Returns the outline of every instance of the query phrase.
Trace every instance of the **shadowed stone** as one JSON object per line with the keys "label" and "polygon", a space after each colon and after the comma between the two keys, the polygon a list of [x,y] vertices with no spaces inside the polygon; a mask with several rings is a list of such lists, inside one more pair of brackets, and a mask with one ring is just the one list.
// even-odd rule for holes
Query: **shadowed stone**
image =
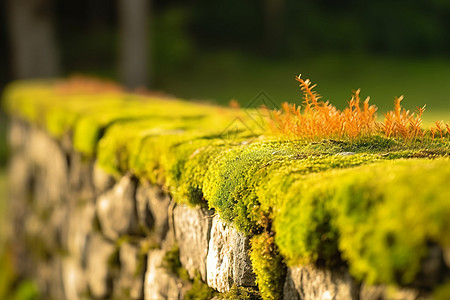
{"label": "shadowed stone", "polygon": [[211,219],[212,212],[202,208],[193,208],[186,205],[177,205],[174,209],[173,213],[175,236],[179,247],[180,261],[183,266],[188,272],[190,278],[194,278],[197,272],[199,272],[203,281],[206,281],[206,265],[210,233],[212,220]]}
{"label": "shadowed stone", "polygon": [[138,186],[136,194],[137,212],[140,226],[147,231],[153,231],[156,240],[159,244],[164,239],[169,229],[168,214],[168,210],[171,200],[169,195],[165,194],[160,187],[145,183]]}
{"label": "shadowed stone", "polygon": [[219,216],[215,216],[212,221],[211,236],[209,242],[209,247],[207,259],[207,282],[209,286],[221,292],[229,291],[233,284],[240,286],[255,286],[255,276],[253,272],[251,262],[248,255],[249,248],[249,240],[246,236],[227,224],[220,220]]}

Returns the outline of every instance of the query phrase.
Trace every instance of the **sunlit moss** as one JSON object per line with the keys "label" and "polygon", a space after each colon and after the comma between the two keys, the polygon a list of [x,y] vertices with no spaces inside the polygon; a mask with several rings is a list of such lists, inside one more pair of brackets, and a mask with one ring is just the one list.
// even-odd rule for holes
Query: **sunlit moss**
{"label": "sunlit moss", "polygon": [[250,257],[254,271],[256,275],[256,279],[262,299],[266,300],[273,299],[279,299],[283,298],[283,289],[286,272],[286,267],[283,262],[283,259],[279,253],[272,236],[267,232],[262,233],[262,234],[255,236],[251,239],[251,246]]}

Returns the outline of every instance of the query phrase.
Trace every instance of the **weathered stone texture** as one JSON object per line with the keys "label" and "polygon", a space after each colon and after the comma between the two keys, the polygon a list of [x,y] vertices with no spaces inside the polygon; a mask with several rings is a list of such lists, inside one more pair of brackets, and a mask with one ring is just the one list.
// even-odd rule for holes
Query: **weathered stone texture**
{"label": "weathered stone texture", "polygon": [[86,257],[87,240],[90,234],[93,230],[93,225],[95,214],[95,204],[88,202],[87,203],[76,206],[70,211],[70,215],[67,221],[68,223],[68,230],[66,239],[67,243],[67,249],[71,257],[75,258],[81,262],[84,262]]}
{"label": "weathered stone texture", "polygon": [[194,278],[197,272],[201,275],[202,280],[206,281],[206,265],[211,226],[212,222],[212,212],[202,208],[195,208],[184,205],[177,205],[174,209],[173,213],[175,236],[179,246],[180,261],[183,266],[187,270],[190,277]]}
{"label": "weathered stone texture", "polygon": [[134,195],[135,197],[136,182],[128,175],[126,175],[115,185],[113,189],[99,196],[96,203],[96,210],[103,234],[108,238],[112,240],[116,240],[121,236],[127,234],[134,234],[138,228]]}
{"label": "weathered stone texture", "polygon": [[115,180],[113,176],[107,173],[96,163],[93,166],[93,172],[92,176],[93,184],[96,196],[97,195],[99,195],[105,192],[113,187],[115,183]]}
{"label": "weathered stone texture", "polygon": [[239,232],[233,227],[229,226],[216,215],[212,221],[211,235],[209,243],[209,248],[207,258],[207,282],[209,286],[221,292],[229,291],[233,284],[240,286],[255,286],[255,276],[253,272],[251,262],[248,254],[249,248],[249,238]]}
{"label": "weathered stone texture", "polygon": [[167,271],[162,265],[165,251],[161,250],[154,250],[149,252],[148,257],[147,269],[145,277],[144,290],[144,299],[147,300],[170,299],[184,299],[184,294],[190,286]]}
{"label": "weathered stone texture", "polygon": [[343,300],[358,299],[358,295],[359,289],[357,284],[351,277],[346,270],[331,270],[321,269],[311,265],[288,268],[287,277],[285,282],[284,293],[285,299],[318,300]]}
{"label": "weathered stone texture", "polygon": [[112,282],[111,259],[117,248],[98,234],[91,234],[88,242],[86,274],[89,288],[92,295],[97,298],[106,298],[110,296],[112,292]]}
{"label": "weathered stone texture", "polygon": [[144,228],[147,232],[152,234],[157,242],[161,243],[164,239],[169,229],[168,211],[171,200],[169,196],[162,192],[161,188],[147,183],[145,183],[138,186],[136,194],[137,211],[139,224],[142,228]]}

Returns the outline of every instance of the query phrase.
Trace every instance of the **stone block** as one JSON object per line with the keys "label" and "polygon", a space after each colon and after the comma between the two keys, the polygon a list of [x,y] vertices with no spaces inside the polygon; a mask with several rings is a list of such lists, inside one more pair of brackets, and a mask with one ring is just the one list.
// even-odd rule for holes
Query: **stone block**
{"label": "stone block", "polygon": [[112,287],[111,256],[115,253],[116,249],[115,245],[106,240],[98,234],[92,234],[89,238],[87,252],[87,258],[86,275],[90,292],[96,298],[106,298],[110,296],[112,292]]}
{"label": "stone block", "polygon": [[240,286],[255,286],[255,276],[253,272],[252,265],[249,256],[249,238],[221,220],[217,214],[212,220],[211,236],[209,242],[209,248],[207,258],[207,282],[209,286],[221,292],[225,292],[229,291],[233,284]]}
{"label": "stone block", "polygon": [[37,206],[42,209],[46,209],[59,202],[61,203],[65,202],[68,189],[68,164],[66,156],[57,142],[40,129],[34,128],[30,135],[27,156],[31,164],[34,177],[34,196]]}
{"label": "stone block", "polygon": [[359,299],[359,285],[356,283],[345,269],[333,270],[323,269],[310,265],[306,266],[301,266],[288,268],[284,289],[284,299],[318,300],[342,300]]}
{"label": "stone block", "polygon": [[105,192],[113,187],[115,183],[115,180],[113,176],[109,174],[105,171],[96,163],[93,166],[93,172],[92,176],[95,193],[97,195],[99,195]]}
{"label": "stone block", "polygon": [[176,277],[163,267],[162,266],[163,258],[165,254],[165,250],[153,250],[148,253],[146,276],[145,274],[144,293],[144,300],[175,299],[184,299],[185,292],[190,288],[190,284]]}
{"label": "stone block", "polygon": [[93,225],[95,214],[95,205],[90,202],[85,203],[85,204],[72,207],[68,219],[67,218],[68,228],[66,237],[67,249],[70,256],[76,259],[84,264],[86,257],[86,251],[89,234],[93,231]]}
{"label": "stone block", "polygon": [[168,215],[168,211],[171,201],[170,196],[163,192],[163,191],[160,187],[146,183],[145,183],[138,186],[136,194],[136,200],[138,219],[140,226],[149,232],[153,232],[156,242],[161,243],[164,239],[169,229]]}
{"label": "stone block", "polygon": [[137,232],[138,228],[135,204],[135,195],[136,183],[129,175],[125,175],[113,188],[113,189],[99,196],[96,203],[96,210],[103,234],[108,238],[114,241],[118,239],[120,236],[128,234],[134,234]]}
{"label": "stone block", "polygon": [[139,247],[130,243],[123,243],[120,247],[119,251],[120,271],[119,277],[115,285],[116,293],[119,298],[143,299],[143,287],[146,264],[145,256],[141,255],[140,256]]}
{"label": "stone block", "polygon": [[183,266],[188,272],[190,278],[194,278],[197,272],[200,273],[202,280],[206,282],[206,265],[213,212],[202,208],[195,208],[184,205],[177,205],[174,209],[173,216],[176,241],[179,247],[180,261]]}

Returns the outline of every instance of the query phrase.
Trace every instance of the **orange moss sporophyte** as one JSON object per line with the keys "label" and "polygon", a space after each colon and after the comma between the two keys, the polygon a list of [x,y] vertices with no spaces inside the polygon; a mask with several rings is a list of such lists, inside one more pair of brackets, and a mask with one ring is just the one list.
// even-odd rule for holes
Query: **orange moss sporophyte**
{"label": "orange moss sporophyte", "polygon": [[[383,122],[376,122],[377,106],[369,104],[370,96],[362,102],[360,98],[360,88],[353,92],[347,107],[341,111],[327,101],[322,101],[320,95],[314,91],[315,85],[308,79],[302,79],[300,75],[295,77],[303,93],[303,106],[298,106],[284,102],[281,110],[270,111],[270,126],[273,132],[290,138],[311,140],[324,139],[345,139],[353,141],[354,139],[376,135],[383,135],[388,138],[401,138],[405,141],[410,141],[418,138],[422,140],[427,132],[422,129],[422,117],[426,105],[417,108],[417,113],[402,108],[401,103],[403,96],[396,97],[394,103],[394,109],[385,113]],[[430,128],[430,134],[433,140],[437,133],[441,139],[450,134],[450,126],[441,122],[436,122],[434,127]]]}

